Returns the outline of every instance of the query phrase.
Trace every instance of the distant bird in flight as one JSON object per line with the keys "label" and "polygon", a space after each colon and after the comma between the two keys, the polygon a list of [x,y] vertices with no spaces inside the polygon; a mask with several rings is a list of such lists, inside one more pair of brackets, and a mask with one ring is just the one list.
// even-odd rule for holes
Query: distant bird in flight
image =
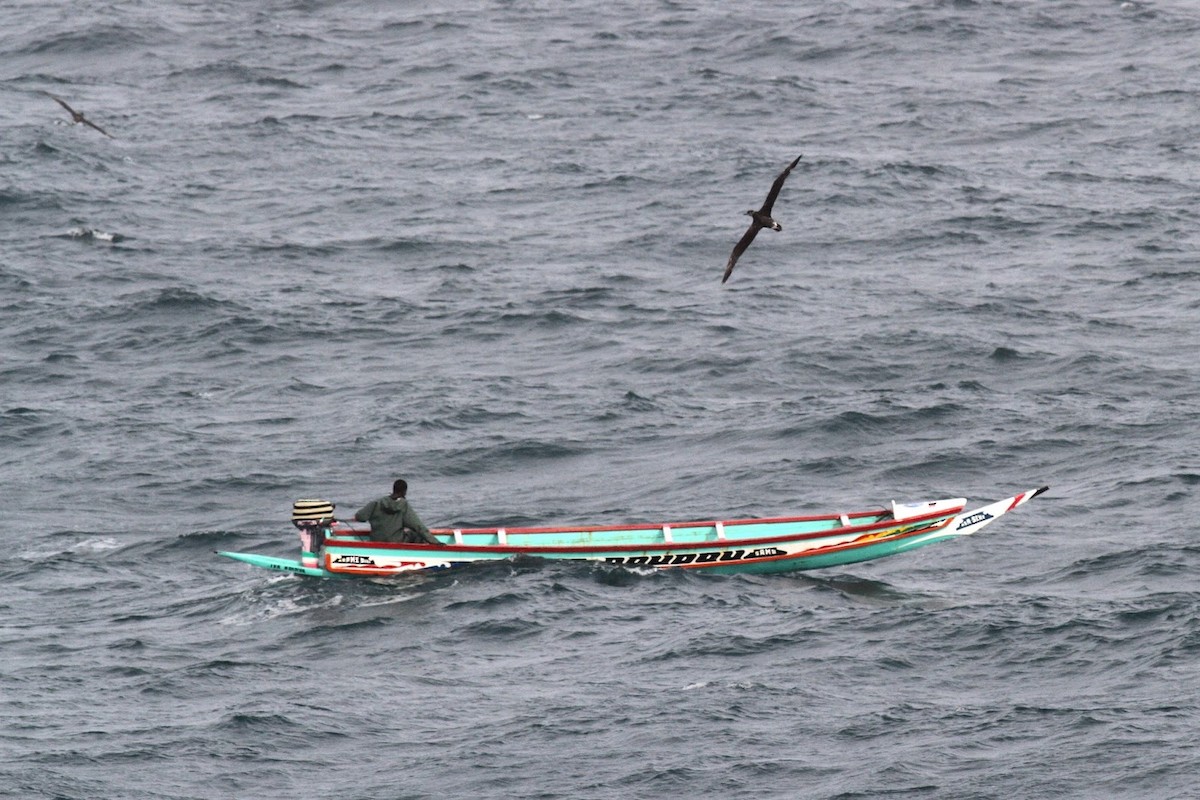
{"label": "distant bird in flight", "polygon": [[102,128],[89,120],[80,112],[75,110],[60,98],[48,92],[43,92],[48,96],[54,100],[71,114],[74,123],[82,123],[96,130],[109,138],[115,138]]}
{"label": "distant bird in flight", "polygon": [[780,232],[782,226],[770,216],[773,205],[785,181],[792,170],[803,156],[799,156],[777,176],[763,204],[759,210],[748,210],[744,213],[752,218],[751,224],[743,236],[734,247],[727,264],[722,280],[723,284],[728,280],[739,258],[751,243],[761,228],[768,227]]}

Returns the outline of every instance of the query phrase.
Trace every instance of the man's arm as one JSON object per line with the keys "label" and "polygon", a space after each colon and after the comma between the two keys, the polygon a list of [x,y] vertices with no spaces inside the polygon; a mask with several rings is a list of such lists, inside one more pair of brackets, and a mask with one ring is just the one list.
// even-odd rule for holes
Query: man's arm
{"label": "man's arm", "polygon": [[403,523],[405,527],[417,533],[426,543],[439,545],[443,544],[434,536],[430,532],[410,505],[406,509]]}

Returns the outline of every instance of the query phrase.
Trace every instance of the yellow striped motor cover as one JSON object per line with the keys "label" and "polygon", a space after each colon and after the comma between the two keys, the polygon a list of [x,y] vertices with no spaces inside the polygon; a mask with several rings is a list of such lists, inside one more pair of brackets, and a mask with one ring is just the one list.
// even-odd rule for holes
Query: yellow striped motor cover
{"label": "yellow striped motor cover", "polygon": [[327,500],[309,499],[295,500],[293,505],[292,522],[307,521],[333,520],[335,504]]}

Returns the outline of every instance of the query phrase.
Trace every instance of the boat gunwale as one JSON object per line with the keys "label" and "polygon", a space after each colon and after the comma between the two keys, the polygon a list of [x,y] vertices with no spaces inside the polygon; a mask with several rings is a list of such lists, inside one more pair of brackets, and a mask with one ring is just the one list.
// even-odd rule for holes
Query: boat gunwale
{"label": "boat gunwale", "polygon": [[[471,552],[522,554],[555,553],[607,553],[709,549],[736,547],[749,547],[857,534],[866,534],[893,527],[902,529],[888,537],[904,536],[942,527],[964,510],[965,503],[960,507],[954,507],[897,521],[893,519],[827,530],[742,539],[730,538],[688,542],[648,542],[572,545],[450,544],[404,543],[350,539],[333,534],[325,539],[324,547],[384,550],[406,550],[426,554],[448,552],[461,554]],[[542,532],[546,533],[573,532],[582,533],[639,530],[653,531],[661,528],[634,525],[602,528],[528,529],[505,529],[507,535],[524,532]],[[840,516],[821,515],[817,517],[745,520],[721,522],[725,526],[758,523],[770,524],[840,518]],[[689,523],[665,523],[672,528],[716,526],[716,521]],[[478,533],[496,533],[498,528],[474,529]],[[453,530],[433,529],[433,533],[453,534]],[[843,545],[831,544],[830,548]]]}
{"label": "boat gunwale", "polygon": [[[645,530],[660,530],[664,525],[672,528],[709,527],[720,524],[726,527],[755,524],[782,524],[800,522],[837,521],[843,517],[850,518],[891,516],[892,510],[884,508],[876,510],[851,512],[846,514],[828,514],[782,517],[754,518],[743,518],[724,520],[711,519],[707,520],[614,525],[608,526],[588,526],[514,527],[500,526],[476,528],[444,528],[430,529],[434,533],[452,534],[456,531],[466,534],[488,534],[503,529],[507,534],[576,533],[611,532]],[[890,520],[879,520],[876,525]]]}

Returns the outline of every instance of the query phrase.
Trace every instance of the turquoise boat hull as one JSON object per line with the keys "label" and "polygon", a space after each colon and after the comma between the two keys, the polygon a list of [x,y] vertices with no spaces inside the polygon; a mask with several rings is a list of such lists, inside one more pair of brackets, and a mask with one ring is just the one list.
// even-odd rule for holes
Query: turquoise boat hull
{"label": "turquoise boat hull", "polygon": [[318,567],[306,566],[298,560],[255,554],[218,551],[219,555],[253,565],[261,568],[311,577],[317,577],[326,578],[339,576]]}
{"label": "turquoise boat hull", "polygon": [[302,531],[302,551],[300,560],[222,551],[219,555],[266,569],[313,577],[378,577],[448,569],[473,563],[510,559],[518,556],[589,562],[632,569],[687,569],[713,574],[764,574],[835,567],[891,556],[947,539],[970,535],[1046,490],[1045,486],[966,512],[963,498],[892,506],[887,509],[817,516],[676,523],[647,526],[605,526],[570,528],[530,528],[442,529],[432,531],[443,545],[374,542],[367,539],[366,531],[330,521],[317,537]]}

